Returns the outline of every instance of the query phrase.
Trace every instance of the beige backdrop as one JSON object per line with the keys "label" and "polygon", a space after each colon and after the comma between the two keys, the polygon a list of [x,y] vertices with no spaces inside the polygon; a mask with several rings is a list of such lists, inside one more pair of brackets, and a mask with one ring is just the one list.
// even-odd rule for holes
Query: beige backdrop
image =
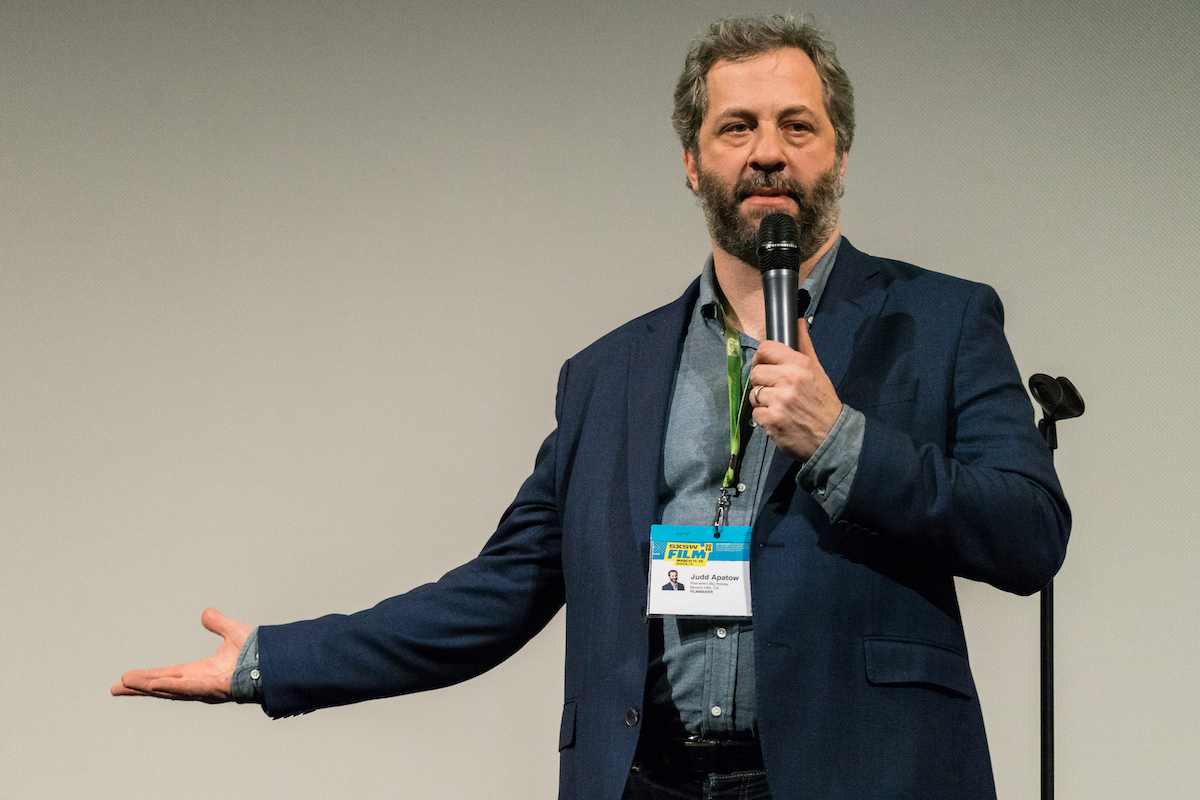
{"label": "beige backdrop", "polygon": [[[560,362],[607,330],[676,296],[700,268],[707,241],[668,122],[670,95],[690,36],[726,12],[780,10],[763,2],[323,2],[0,1],[0,665],[0,796],[72,798],[553,797],[563,649],[561,618],[511,661],[468,685],[271,723],[258,709],[110,699],[107,688],[125,669],[205,656],[216,642],[197,622],[207,604],[255,624],[356,610],[437,576],[476,552],[529,469],[539,441],[551,429],[555,378]],[[929,3],[827,2],[808,7],[833,34],[858,92],[859,135],[850,157],[843,230],[858,248],[994,284],[1007,304],[1009,333],[1022,371],[1068,375],[1087,398],[1087,416],[1061,425],[1058,465],[1077,517],[1072,546],[1059,581],[1059,798],[1200,797],[1196,557],[1198,287],[1200,14],[1194,1]],[[1037,796],[1037,602],[966,583],[962,594],[1002,799]]]}

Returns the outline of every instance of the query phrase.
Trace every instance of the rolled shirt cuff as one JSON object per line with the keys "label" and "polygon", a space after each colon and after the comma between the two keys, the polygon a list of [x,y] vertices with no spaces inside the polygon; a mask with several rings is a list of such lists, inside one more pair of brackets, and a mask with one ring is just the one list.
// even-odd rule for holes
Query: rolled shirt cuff
{"label": "rolled shirt cuff", "polygon": [[231,680],[231,691],[233,700],[238,703],[262,703],[261,675],[259,668],[258,637],[258,630],[256,626],[246,639],[235,666]]}
{"label": "rolled shirt cuff", "polygon": [[851,491],[857,468],[865,433],[865,415],[843,403],[841,412],[826,438],[810,458],[801,467],[796,478],[798,486],[811,495],[826,512],[832,521],[836,521],[844,510]]}

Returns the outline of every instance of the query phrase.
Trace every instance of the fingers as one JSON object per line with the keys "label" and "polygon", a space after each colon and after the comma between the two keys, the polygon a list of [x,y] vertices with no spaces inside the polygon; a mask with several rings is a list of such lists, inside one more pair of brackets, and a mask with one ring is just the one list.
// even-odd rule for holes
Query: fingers
{"label": "fingers", "polygon": [[209,658],[192,664],[144,670],[134,670],[124,674],[120,683],[111,687],[110,692],[113,696],[145,696],[176,700],[218,703],[232,699],[228,677]]}
{"label": "fingers", "polygon": [[796,380],[797,376],[793,371],[798,367],[804,372],[823,372],[808,331],[807,321],[802,318],[798,322],[798,349],[794,350],[778,342],[767,340],[761,342],[753,359],[750,380],[755,386],[773,387],[788,380]]}
{"label": "fingers", "polygon": [[[773,387],[785,381],[786,374],[797,366],[794,362],[799,357],[798,353],[785,345],[771,341],[762,341],[753,360],[749,379],[756,389],[764,386],[764,393],[766,388]],[[761,396],[756,398],[752,395],[752,404],[756,407],[762,405],[765,398]]]}
{"label": "fingers", "polygon": [[161,691],[149,681],[127,672],[121,682],[110,688],[110,694],[114,696],[126,696],[157,697],[171,699],[186,699],[176,694],[169,694]]}
{"label": "fingers", "polygon": [[190,689],[183,691],[168,691],[164,689],[153,689],[145,691],[135,690],[119,686],[113,687],[111,692],[113,696],[128,696],[147,697],[187,702],[202,702],[208,704],[217,704],[228,701],[224,698],[220,698],[210,694]]}
{"label": "fingers", "polygon": [[[783,367],[791,363],[802,362],[806,359],[815,359],[815,355],[808,356],[781,343],[768,340],[761,342],[752,361],[752,367],[751,380],[758,384],[757,378],[764,372],[764,368]],[[772,369],[765,370],[774,373]]]}
{"label": "fingers", "polygon": [[129,688],[142,688],[151,681],[162,679],[179,678],[185,675],[188,669],[194,668],[195,664],[190,665],[175,665],[164,667],[129,671],[122,675],[121,684]]}
{"label": "fingers", "polygon": [[178,680],[182,677],[185,665],[175,665],[167,667],[139,670],[131,670],[122,675],[121,682],[113,687],[111,691],[113,695],[131,696],[135,695],[148,696],[153,696],[156,688],[161,687],[163,679],[172,680]]}

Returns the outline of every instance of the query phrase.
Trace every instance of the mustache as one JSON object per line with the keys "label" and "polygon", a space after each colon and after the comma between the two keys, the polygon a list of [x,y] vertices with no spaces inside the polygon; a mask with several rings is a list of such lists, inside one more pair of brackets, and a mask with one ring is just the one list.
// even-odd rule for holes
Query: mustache
{"label": "mustache", "polygon": [[770,173],[756,172],[749,177],[740,179],[735,183],[732,193],[735,199],[740,202],[756,191],[768,190],[775,191],[780,191],[798,203],[805,197],[804,189],[798,182],[787,179],[778,173]]}

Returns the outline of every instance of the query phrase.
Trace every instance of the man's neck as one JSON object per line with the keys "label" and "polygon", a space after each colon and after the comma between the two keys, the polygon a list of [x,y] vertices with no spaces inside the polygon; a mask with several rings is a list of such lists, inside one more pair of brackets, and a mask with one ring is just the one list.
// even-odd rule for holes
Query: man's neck
{"label": "man's neck", "polygon": [[[765,312],[761,273],[757,266],[749,264],[729,254],[714,243],[713,248],[714,270],[718,293],[722,296],[726,310],[730,317],[730,323],[738,330],[759,341],[764,338],[766,329]],[[840,235],[839,225],[830,237],[813,256],[802,263],[799,269],[799,279],[802,283],[808,276],[819,259],[829,250]]]}

